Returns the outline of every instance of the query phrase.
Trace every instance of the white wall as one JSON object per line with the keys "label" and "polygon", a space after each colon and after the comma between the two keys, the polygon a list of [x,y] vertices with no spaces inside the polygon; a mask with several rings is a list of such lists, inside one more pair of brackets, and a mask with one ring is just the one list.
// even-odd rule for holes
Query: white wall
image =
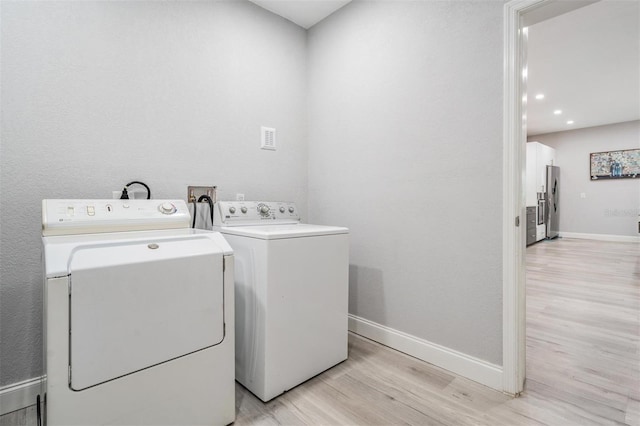
{"label": "white wall", "polygon": [[[60,1],[56,2],[1,2],[1,118],[0,185],[1,244],[0,259],[0,386],[41,375],[41,328],[40,203],[43,198],[104,198],[134,178],[150,184],[154,198],[186,198],[186,185],[219,185],[221,199],[231,199],[237,191],[249,198],[284,199],[307,205],[306,93],[306,32],[300,28],[246,1],[159,2],[153,1],[99,2]],[[278,150],[274,152],[259,150],[261,124],[278,128]]]}
{"label": "white wall", "polygon": [[412,2],[368,1],[351,3],[309,30],[309,216],[314,222],[349,226],[351,233],[350,310],[351,314],[501,366],[502,360],[501,196],[502,168],[502,2]]}
{"label": "white wall", "polygon": [[[622,236],[638,236],[638,216],[640,212],[640,179],[602,180],[590,181],[590,153],[626,149],[640,149],[640,121],[631,121],[616,124],[531,136],[527,138],[531,141],[538,141],[556,149],[556,163],[560,168],[560,235],[564,232],[588,234],[598,234]],[[586,198],[580,198],[581,193],[585,194]]]}

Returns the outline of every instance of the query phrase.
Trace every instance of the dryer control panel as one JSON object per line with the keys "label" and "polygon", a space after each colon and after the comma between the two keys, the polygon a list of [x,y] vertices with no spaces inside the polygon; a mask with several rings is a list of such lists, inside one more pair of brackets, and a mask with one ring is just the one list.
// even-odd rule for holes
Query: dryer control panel
{"label": "dryer control panel", "polygon": [[89,200],[69,199],[44,199],[42,203],[42,232],[43,236],[84,234],[114,232],[185,228],[190,228],[190,216],[186,204],[183,200],[149,200],[93,199]]}
{"label": "dryer control panel", "polygon": [[298,210],[295,203],[289,202],[247,201],[220,201],[215,204],[214,226],[244,226],[274,224],[291,224],[300,222],[300,218]]}

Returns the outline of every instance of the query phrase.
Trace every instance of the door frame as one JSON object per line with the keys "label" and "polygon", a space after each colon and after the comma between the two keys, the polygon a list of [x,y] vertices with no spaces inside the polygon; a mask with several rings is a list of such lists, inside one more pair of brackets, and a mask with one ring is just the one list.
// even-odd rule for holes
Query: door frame
{"label": "door frame", "polygon": [[525,266],[526,232],[526,193],[525,189],[526,157],[526,135],[527,33],[526,26],[534,24],[591,4],[600,0],[574,0],[570,2],[559,0],[511,0],[504,5],[503,23],[504,35],[503,138],[503,361],[502,376],[503,392],[516,396],[524,389],[526,354],[526,303],[525,296],[526,270]]}
{"label": "door frame", "polygon": [[524,14],[554,0],[512,0],[504,5],[504,45],[503,146],[503,361],[502,376],[503,392],[516,396],[524,389],[526,345],[525,315],[526,311],[525,292],[526,203],[525,198],[526,91],[527,72],[526,67],[526,41],[527,33],[522,24]]}

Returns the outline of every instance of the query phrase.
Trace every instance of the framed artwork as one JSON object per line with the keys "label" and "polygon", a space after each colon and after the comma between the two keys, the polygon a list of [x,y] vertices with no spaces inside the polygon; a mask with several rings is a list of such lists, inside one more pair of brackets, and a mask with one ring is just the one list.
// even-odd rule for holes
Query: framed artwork
{"label": "framed artwork", "polygon": [[590,154],[590,180],[623,179],[628,178],[640,178],[640,149],[631,149],[629,150],[599,152]]}

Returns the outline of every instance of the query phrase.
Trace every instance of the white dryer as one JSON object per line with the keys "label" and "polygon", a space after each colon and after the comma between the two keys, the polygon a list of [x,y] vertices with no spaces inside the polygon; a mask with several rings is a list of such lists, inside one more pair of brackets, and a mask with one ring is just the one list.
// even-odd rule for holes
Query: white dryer
{"label": "white dryer", "polygon": [[46,378],[43,382],[43,418],[46,425],[158,425],[195,424],[226,425],[235,420],[233,251],[218,232],[189,229],[190,217],[184,201],[156,200],[42,200],[44,279],[44,358]]}
{"label": "white dryer", "polygon": [[234,250],[235,260],[236,338],[236,380],[265,402],[345,360],[348,354],[348,228],[302,224],[296,207],[293,203],[249,202],[221,202],[216,203],[213,229],[221,232]]}

